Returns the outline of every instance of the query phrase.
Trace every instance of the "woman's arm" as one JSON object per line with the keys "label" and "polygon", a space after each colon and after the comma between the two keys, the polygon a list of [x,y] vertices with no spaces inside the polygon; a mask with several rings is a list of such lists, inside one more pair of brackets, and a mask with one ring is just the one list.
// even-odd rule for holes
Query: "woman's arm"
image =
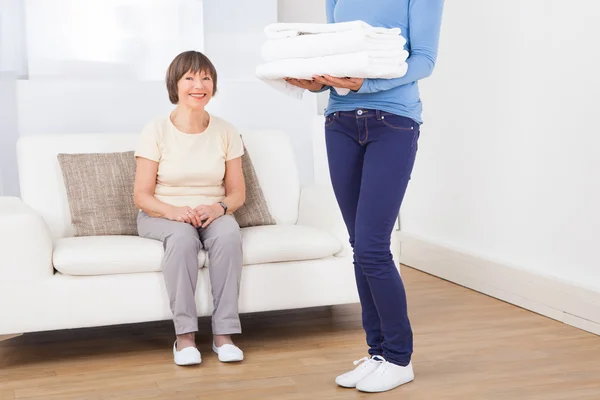
{"label": "woman's arm", "polygon": [[327,0],[326,3],[326,15],[327,23],[334,23],[334,14],[335,6],[337,2],[337,0]]}
{"label": "woman's arm", "polygon": [[241,157],[238,157],[226,162],[226,171],[224,179],[225,192],[226,196],[223,201],[227,205],[228,213],[232,213],[241,207],[245,203],[246,193],[245,180],[244,180]]}
{"label": "woman's arm", "polygon": [[137,207],[151,216],[156,217],[165,217],[169,212],[170,206],[157,200],[154,195],[156,184],[156,179],[158,168],[158,163],[154,161],[140,157],[136,157],[136,171],[134,189],[134,202]]}
{"label": "woman's arm", "polygon": [[[237,157],[230,160],[226,161],[226,170],[224,178],[225,197],[222,201],[227,207],[227,213],[231,214],[241,207],[245,201],[246,193],[245,182],[243,173],[241,157]],[[216,219],[224,214],[224,208],[218,203],[211,205],[204,205],[198,206],[195,210],[201,219],[207,218],[201,226],[204,228]]]}
{"label": "woman's arm", "polygon": [[156,180],[158,168],[158,162],[153,161],[142,157],[136,157],[136,171],[134,187],[134,202],[137,207],[151,216],[190,223],[196,226],[200,226],[200,220],[196,213],[189,207],[177,207],[161,202],[154,196],[156,184]]}
{"label": "woman's arm", "polygon": [[409,29],[410,55],[407,60],[408,66],[408,71],[403,77],[394,79],[365,79],[357,93],[373,93],[387,90],[423,79],[431,75],[435,65],[437,57],[442,15],[444,0],[411,0],[409,7]]}

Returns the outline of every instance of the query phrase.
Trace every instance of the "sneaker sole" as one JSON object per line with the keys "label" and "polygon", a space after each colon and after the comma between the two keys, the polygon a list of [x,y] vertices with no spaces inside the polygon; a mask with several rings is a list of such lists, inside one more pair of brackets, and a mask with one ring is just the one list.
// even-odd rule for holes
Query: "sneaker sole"
{"label": "sneaker sole", "polygon": [[354,385],[347,385],[340,383],[336,381],[335,383],[339,386],[345,388],[356,388],[356,384]]}
{"label": "sneaker sole", "polygon": [[414,376],[412,379],[402,382],[395,386],[388,389],[376,390],[369,390],[361,389],[358,387],[356,387],[357,390],[361,392],[368,393],[380,393],[390,391],[408,383],[414,381]]}

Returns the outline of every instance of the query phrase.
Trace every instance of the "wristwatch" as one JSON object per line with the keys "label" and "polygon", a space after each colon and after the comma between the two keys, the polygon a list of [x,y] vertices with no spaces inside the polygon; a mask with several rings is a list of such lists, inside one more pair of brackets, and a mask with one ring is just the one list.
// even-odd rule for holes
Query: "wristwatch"
{"label": "wristwatch", "polygon": [[224,210],[224,214],[223,214],[224,216],[227,212],[228,208],[226,204],[222,201],[221,201],[217,204],[221,205],[221,206]]}

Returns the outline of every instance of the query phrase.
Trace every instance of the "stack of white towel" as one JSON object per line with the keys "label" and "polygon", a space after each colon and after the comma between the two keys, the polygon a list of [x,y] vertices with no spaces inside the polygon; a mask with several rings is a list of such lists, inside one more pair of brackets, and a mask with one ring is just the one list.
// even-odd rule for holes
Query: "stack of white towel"
{"label": "stack of white towel", "polygon": [[[256,67],[257,76],[274,87],[297,98],[301,98],[304,90],[286,82],[283,78],[311,79],[316,75],[330,75],[334,77],[371,78],[393,79],[404,76],[408,68],[406,61],[409,54],[404,48],[406,41],[399,28],[390,29],[373,27],[362,21],[353,21],[333,24],[280,23],[271,24],[264,29],[268,39],[261,48],[261,53],[264,63]],[[341,95],[347,94],[349,89],[335,89]]]}

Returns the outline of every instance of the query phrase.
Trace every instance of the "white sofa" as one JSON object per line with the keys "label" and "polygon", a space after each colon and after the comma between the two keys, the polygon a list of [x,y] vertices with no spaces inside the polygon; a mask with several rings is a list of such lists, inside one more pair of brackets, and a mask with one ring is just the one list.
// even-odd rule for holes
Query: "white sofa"
{"label": "white sofa", "polygon": [[[59,329],[86,327],[172,319],[161,270],[162,246],[160,242],[133,236],[72,237],[73,232],[65,188],[57,157],[58,153],[93,153],[128,151],[134,149],[138,134],[82,134],[78,135],[46,135],[21,137],[17,146],[21,198],[0,196],[0,335]],[[293,150],[287,134],[277,131],[243,132],[245,143],[250,154],[270,210],[277,222],[274,226],[243,228],[244,252],[244,266],[239,304],[241,313],[332,305],[357,302],[351,252],[346,231],[331,189],[326,186],[300,186]],[[212,301],[207,270],[202,267],[208,261],[202,252],[199,256],[201,265],[196,296],[199,316],[211,315]],[[392,253],[397,261],[399,247],[393,244]]]}

